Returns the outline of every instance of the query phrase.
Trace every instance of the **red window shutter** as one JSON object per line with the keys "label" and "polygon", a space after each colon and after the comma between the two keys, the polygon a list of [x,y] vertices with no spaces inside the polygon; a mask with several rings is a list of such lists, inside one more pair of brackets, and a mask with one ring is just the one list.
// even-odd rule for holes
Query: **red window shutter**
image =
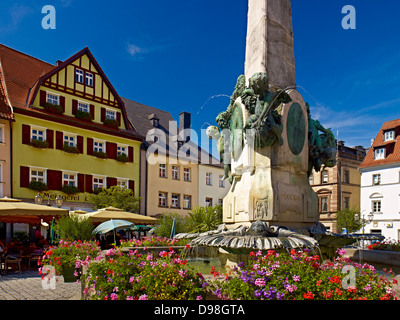
{"label": "red window shutter", "polygon": [[85,175],[83,174],[78,173],[78,184],[79,192],[84,193],[85,191]]}
{"label": "red window shutter", "polygon": [[77,147],[79,151],[79,153],[83,154],[83,137],[81,136],[77,136]]}
{"label": "red window shutter", "polygon": [[89,109],[90,107],[90,113],[93,121],[95,118],[95,106],[92,104],[90,104],[90,105]]}
{"label": "red window shutter", "polygon": [[119,112],[116,113],[117,117],[117,121],[119,126],[121,126],[121,113]]}
{"label": "red window shutter", "polygon": [[62,188],[62,171],[54,170],[47,170],[47,185],[49,190],[61,190]]}
{"label": "red window shutter", "polygon": [[53,149],[54,147],[54,131],[49,129],[47,129],[46,132],[46,140],[48,144],[48,148]]}
{"label": "red window shutter", "polygon": [[117,184],[117,178],[107,177],[107,188],[108,188],[112,186],[116,186]]}
{"label": "red window shutter", "polygon": [[107,157],[110,159],[116,159],[117,157],[117,144],[115,143],[106,142],[106,149]]}
{"label": "red window shutter", "polygon": [[102,107],[101,110],[101,122],[104,122],[106,118],[106,109]]}
{"label": "red window shutter", "polygon": [[77,112],[78,108],[78,101],[74,99],[72,101],[72,113],[74,116]]}
{"label": "red window shutter", "polygon": [[85,191],[89,193],[92,193],[93,191],[93,179],[92,175],[85,175]]}
{"label": "red window shutter", "polygon": [[31,136],[31,130],[29,125],[22,124],[22,144],[30,144]]}
{"label": "red window shutter", "polygon": [[92,138],[87,138],[87,155],[93,155],[93,150],[94,142]]}
{"label": "red window shutter", "polygon": [[130,188],[133,192],[133,196],[135,193],[135,181],[131,180],[129,180],[129,190]]}
{"label": "red window shutter", "polygon": [[20,169],[20,187],[29,187],[29,182],[30,184],[29,177],[29,167],[21,166]]}
{"label": "red window shutter", "polygon": [[130,146],[128,148],[128,156],[129,162],[134,162],[134,148]]}
{"label": "red window shutter", "polygon": [[56,132],[56,149],[61,150],[63,150],[63,142],[64,136],[63,132],[57,131]]}
{"label": "red window shutter", "polygon": [[39,101],[40,106],[44,106],[44,105],[46,102],[47,98],[46,91],[42,90],[40,90],[40,103]]}
{"label": "red window shutter", "polygon": [[64,96],[60,96],[60,105],[63,109],[63,113],[65,113],[65,98]]}

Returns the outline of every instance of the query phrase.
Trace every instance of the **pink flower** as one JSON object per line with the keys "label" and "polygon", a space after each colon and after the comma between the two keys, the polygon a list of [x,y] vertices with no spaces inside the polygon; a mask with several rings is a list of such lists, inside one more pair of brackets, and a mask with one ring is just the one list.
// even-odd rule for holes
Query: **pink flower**
{"label": "pink flower", "polygon": [[196,300],[203,300],[202,295],[201,297],[200,295],[196,297]]}
{"label": "pink flower", "polygon": [[112,293],[111,296],[111,300],[118,300],[118,294],[114,293]]}
{"label": "pink flower", "polygon": [[139,296],[139,300],[148,300],[148,296],[146,294],[142,294],[144,295]]}
{"label": "pink flower", "polygon": [[259,279],[256,279],[255,284],[256,286],[263,287],[265,286],[265,279],[261,278],[257,278]]}
{"label": "pink flower", "polygon": [[295,275],[292,277],[295,282],[301,281],[300,280],[300,276]]}

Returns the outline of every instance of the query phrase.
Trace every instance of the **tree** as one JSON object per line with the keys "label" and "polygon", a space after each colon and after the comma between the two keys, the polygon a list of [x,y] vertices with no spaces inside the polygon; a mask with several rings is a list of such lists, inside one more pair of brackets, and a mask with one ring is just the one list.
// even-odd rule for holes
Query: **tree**
{"label": "tree", "polygon": [[128,212],[138,212],[139,210],[140,202],[142,198],[140,197],[134,197],[133,190],[125,188],[121,188],[120,186],[113,186],[106,189],[102,189],[99,193],[90,195],[89,201],[94,205],[95,210],[108,207],[110,206],[121,209]]}
{"label": "tree", "polygon": [[351,209],[344,209],[340,211],[337,212],[337,227],[339,232],[341,233],[346,229],[348,234],[349,233],[353,233],[359,230],[365,226],[366,225],[366,221],[361,219],[361,218],[357,221],[355,217],[356,214],[358,214],[358,217],[361,217],[360,212],[358,208],[355,207]]}
{"label": "tree", "polygon": [[155,229],[155,233],[157,236],[166,237],[170,237],[173,221],[175,218],[175,226],[176,234],[183,233],[187,233],[189,232],[188,225],[188,217],[183,217],[177,213],[165,213],[158,219],[158,223]]}

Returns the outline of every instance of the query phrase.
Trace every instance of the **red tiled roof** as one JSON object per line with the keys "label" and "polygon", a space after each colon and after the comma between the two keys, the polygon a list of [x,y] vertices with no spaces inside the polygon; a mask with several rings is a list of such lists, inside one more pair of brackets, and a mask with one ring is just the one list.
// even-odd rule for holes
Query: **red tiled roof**
{"label": "red tiled roof", "polygon": [[[364,160],[360,166],[360,168],[364,168],[376,166],[396,163],[400,163],[400,119],[396,119],[391,121],[385,122],[382,126],[375,139]],[[374,160],[374,150],[379,147],[386,148],[386,155],[385,159]],[[384,132],[390,129],[394,129],[395,133],[394,140],[390,141],[384,141]]]}

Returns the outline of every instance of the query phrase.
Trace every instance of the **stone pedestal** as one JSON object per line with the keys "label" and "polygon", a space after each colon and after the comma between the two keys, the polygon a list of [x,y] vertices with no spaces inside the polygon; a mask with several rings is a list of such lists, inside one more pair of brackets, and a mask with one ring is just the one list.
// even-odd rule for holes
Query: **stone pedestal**
{"label": "stone pedestal", "polygon": [[[281,116],[283,128],[282,136],[283,142],[281,146],[277,143],[262,149],[253,148],[251,143],[249,134],[245,135],[244,147],[243,151],[237,159],[232,160],[231,169],[234,179],[230,190],[223,202],[223,223],[247,224],[259,220],[268,222],[270,226],[284,226],[291,229],[305,229],[310,226],[315,225],[318,220],[318,200],[309,183],[307,174],[308,166],[308,121],[307,110],[303,98],[295,89],[287,91],[293,101],[289,103],[280,105],[277,110]],[[245,123],[249,115],[239,98],[235,105],[242,109],[243,123]]]}

